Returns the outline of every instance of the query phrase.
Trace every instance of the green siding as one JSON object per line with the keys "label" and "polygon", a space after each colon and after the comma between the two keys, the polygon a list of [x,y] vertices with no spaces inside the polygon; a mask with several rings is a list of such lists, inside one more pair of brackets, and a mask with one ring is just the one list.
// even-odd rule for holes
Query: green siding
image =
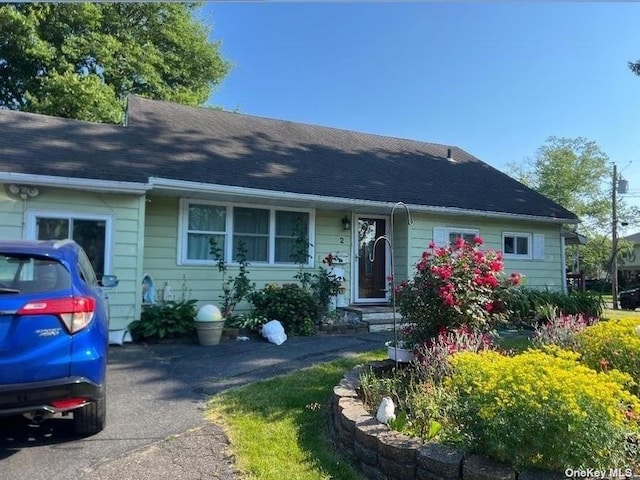
{"label": "green siding", "polygon": [[[215,265],[179,265],[178,260],[178,238],[179,198],[152,197],[147,206],[143,271],[153,277],[158,299],[162,299],[165,286],[169,284],[175,299],[196,299],[199,306],[208,303],[219,304],[222,293],[222,275]],[[315,216],[315,237],[310,239],[314,249],[315,266],[306,268],[313,273],[322,260],[329,252],[350,254],[351,232],[342,230],[340,221],[344,213],[318,211]],[[297,265],[270,265],[250,264],[248,268],[250,280],[259,288],[263,288],[266,283],[288,283],[295,282],[294,276],[298,271]],[[345,267],[347,293],[349,286],[350,268],[348,263]],[[236,276],[238,271],[237,267],[229,266],[227,276]],[[240,313],[248,309],[248,304],[241,304],[235,312]]]}
{"label": "green siding", "polygon": [[140,308],[142,267],[143,223],[145,203],[143,197],[133,195],[103,194],[71,190],[41,187],[39,195],[24,202],[20,200],[16,201],[4,196],[0,199],[0,231],[3,237],[27,238],[27,214],[31,211],[54,214],[61,213],[76,215],[94,215],[109,216],[112,222],[111,273],[117,275],[120,281],[119,286],[110,291],[111,320],[110,329],[124,329],[133,319],[139,318]]}
{"label": "green siding", "polygon": [[342,219],[346,214],[342,212],[316,211],[316,231],[315,252],[316,266],[321,266],[324,258],[330,253],[339,254],[345,258],[346,262],[338,267],[344,268],[345,278],[343,284],[345,291],[343,295],[344,302],[348,304],[351,300],[351,287],[352,275],[351,268],[353,235],[352,230],[344,230],[342,224]]}
{"label": "green siding", "polygon": [[0,189],[0,237],[6,239],[18,239],[23,238],[24,208],[24,203],[22,200],[13,198],[6,194],[7,185],[2,185],[3,188]]}
{"label": "green siding", "polygon": [[562,246],[560,234],[560,226],[545,223],[508,220],[501,221],[458,216],[444,217],[435,217],[423,214],[414,215],[414,222],[411,227],[411,238],[409,250],[410,268],[408,274],[413,275],[413,268],[423,252],[433,240],[433,231],[435,227],[452,228],[477,229],[484,242],[483,248],[502,251],[502,232],[517,232],[544,235],[544,259],[517,259],[505,258],[505,274],[517,272],[525,276],[525,285],[532,288],[556,290],[563,290],[564,274],[562,270]]}

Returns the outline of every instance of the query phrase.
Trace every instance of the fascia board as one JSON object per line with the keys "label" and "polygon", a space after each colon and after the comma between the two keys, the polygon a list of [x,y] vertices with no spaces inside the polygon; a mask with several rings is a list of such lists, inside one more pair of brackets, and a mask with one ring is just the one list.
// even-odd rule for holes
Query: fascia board
{"label": "fascia board", "polygon": [[69,189],[101,192],[131,194],[145,194],[149,187],[147,183],[113,181],[84,178],[50,176],[4,172],[0,172],[0,182],[5,183],[30,184],[38,186],[56,187]]}
{"label": "fascia board", "polygon": [[[391,209],[396,202],[385,202],[297,193],[215,184],[176,180],[157,177],[150,177],[149,182],[150,193],[152,190],[182,192],[186,194],[202,193],[238,195],[255,200],[272,200],[314,203],[317,207],[326,206],[348,210],[362,209],[367,210]],[[407,207],[413,212],[421,212],[441,215],[472,216],[497,219],[524,220],[557,224],[578,224],[579,220],[568,218],[561,218],[475,210],[450,207],[441,207],[424,205],[408,204]]]}

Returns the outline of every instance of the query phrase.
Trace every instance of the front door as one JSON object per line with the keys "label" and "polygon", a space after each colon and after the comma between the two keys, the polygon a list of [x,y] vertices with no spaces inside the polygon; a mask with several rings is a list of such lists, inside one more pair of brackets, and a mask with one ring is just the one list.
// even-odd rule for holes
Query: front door
{"label": "front door", "polygon": [[387,253],[388,246],[386,241],[382,239],[375,243],[376,239],[386,234],[386,219],[382,217],[364,217],[358,217],[356,233],[357,263],[355,270],[357,275],[355,285],[355,302],[368,303],[383,302],[387,300],[387,274],[388,270]]}

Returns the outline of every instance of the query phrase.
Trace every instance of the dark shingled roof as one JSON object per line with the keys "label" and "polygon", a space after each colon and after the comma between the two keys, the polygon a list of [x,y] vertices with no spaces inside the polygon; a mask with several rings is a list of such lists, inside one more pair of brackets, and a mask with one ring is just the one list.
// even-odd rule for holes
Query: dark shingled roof
{"label": "dark shingled roof", "polygon": [[635,244],[640,244],[640,232],[638,232],[636,233],[625,237],[621,239],[623,240],[631,242],[632,242]]}
{"label": "dark shingled roof", "polygon": [[[429,207],[449,207],[470,210],[576,220],[574,214],[457,147],[428,143],[258,117],[212,109],[192,107],[129,96],[127,127],[104,125],[30,114],[0,111],[0,171],[53,175],[120,181],[145,182],[151,177],[305,194],[381,202],[398,202]],[[447,148],[452,151],[454,162],[447,160]]]}

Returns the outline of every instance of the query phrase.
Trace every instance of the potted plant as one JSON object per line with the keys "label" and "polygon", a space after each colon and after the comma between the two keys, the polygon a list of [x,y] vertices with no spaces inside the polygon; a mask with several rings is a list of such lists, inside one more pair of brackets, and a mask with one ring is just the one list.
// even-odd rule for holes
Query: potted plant
{"label": "potted plant", "polygon": [[219,344],[224,325],[224,321],[220,309],[214,305],[208,304],[201,307],[198,311],[194,320],[200,345],[215,345]]}

